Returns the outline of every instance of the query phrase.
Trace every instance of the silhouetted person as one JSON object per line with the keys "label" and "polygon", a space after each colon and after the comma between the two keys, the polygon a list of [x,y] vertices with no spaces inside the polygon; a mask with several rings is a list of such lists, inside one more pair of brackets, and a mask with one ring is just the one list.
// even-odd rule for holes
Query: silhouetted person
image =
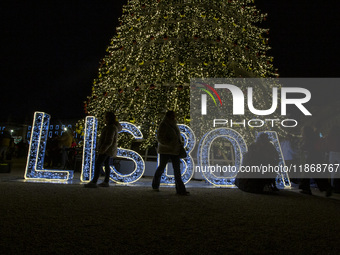
{"label": "silhouetted person", "polygon": [[1,161],[4,161],[6,159],[6,155],[8,150],[11,145],[11,140],[12,138],[10,133],[6,130],[4,130],[2,134],[0,136],[0,155]]}
{"label": "silhouetted person", "polygon": [[[313,164],[320,164],[324,163],[324,159],[320,147],[320,142],[321,142],[320,138],[314,131],[311,127],[305,126],[302,130],[302,136],[300,144],[301,157],[301,161],[302,165],[306,164],[310,166]],[[314,178],[315,181],[320,191],[326,191],[326,196],[330,196],[332,193],[330,184],[326,178]],[[310,187],[310,178],[302,178],[299,188],[301,189],[301,193],[307,194],[311,195],[312,193]]]}
{"label": "silhouetted person", "polygon": [[295,163],[296,155],[296,151],[294,148],[293,143],[293,139],[292,135],[288,134],[280,143],[282,152],[286,165],[289,166],[294,163]]}
{"label": "silhouetted person", "polygon": [[53,135],[51,141],[50,139],[50,144],[48,150],[49,148],[49,152],[51,156],[50,168],[51,167],[57,167],[61,165],[61,150],[59,145],[59,141],[60,137],[57,135]]}
{"label": "silhouetted person", "polygon": [[[293,137],[291,134],[287,134],[281,141],[280,144],[282,153],[284,158],[285,164],[289,169],[291,166],[298,165],[297,158],[297,151],[294,145],[293,141]],[[299,179],[291,178],[290,180],[295,183],[297,184],[299,183]]]}
{"label": "silhouetted person", "polygon": [[18,158],[21,158],[27,155],[28,147],[27,142],[23,140],[21,140],[18,145]]}
{"label": "silhouetted person", "polygon": [[122,130],[121,126],[117,120],[115,114],[112,112],[106,112],[105,117],[105,126],[102,130],[99,141],[98,146],[98,157],[96,161],[94,177],[93,177],[92,181],[84,185],[87,188],[96,188],[99,177],[103,163],[105,166],[105,178],[103,182],[98,186],[105,187],[109,187],[110,167],[109,163],[110,161],[110,157],[116,157],[117,151],[117,144],[118,132]]}
{"label": "silhouetted person", "polygon": [[[329,154],[328,163],[331,164],[339,164],[340,162],[340,127],[338,126],[333,126],[330,130],[329,134],[326,137],[326,150]],[[335,177],[339,177],[339,175],[334,172],[332,174],[331,172],[332,181],[333,189],[334,187],[334,192],[339,193],[340,193],[340,179],[338,178],[333,178]]]}
{"label": "silhouetted person", "polygon": [[[244,155],[242,166],[246,167],[259,166],[269,166],[269,165],[273,167],[278,166],[279,162],[278,154],[275,148],[270,141],[267,134],[263,133],[258,138],[256,142],[249,146],[248,152]],[[240,189],[247,192],[258,193],[262,193],[265,187],[272,191],[278,191],[275,182],[276,172],[272,173],[262,174],[262,172],[258,173],[254,173],[238,172],[235,182],[235,185]],[[258,169],[261,171],[261,168]]]}
{"label": "silhouetted person", "polygon": [[53,145],[53,136],[52,138],[48,138],[47,141],[46,146],[45,161],[44,159],[45,168],[52,167],[53,163],[52,164],[53,160],[53,149],[52,151]]}
{"label": "silhouetted person", "polygon": [[180,134],[180,131],[177,126],[176,115],[174,111],[167,111],[166,115],[160,124],[157,132],[158,150],[157,152],[160,154],[160,160],[159,165],[154,175],[152,186],[153,190],[159,191],[160,181],[161,177],[168,162],[171,159],[174,171],[176,190],[177,194],[182,195],[186,195],[190,194],[186,190],[185,186],[181,178],[180,163],[180,159],[179,155],[182,138]]}
{"label": "silhouetted person", "polygon": [[73,135],[71,130],[67,128],[62,134],[60,138],[59,139],[59,146],[61,150],[61,165],[62,169],[65,169],[68,161],[68,156],[69,148],[71,148],[72,143],[73,139]]}

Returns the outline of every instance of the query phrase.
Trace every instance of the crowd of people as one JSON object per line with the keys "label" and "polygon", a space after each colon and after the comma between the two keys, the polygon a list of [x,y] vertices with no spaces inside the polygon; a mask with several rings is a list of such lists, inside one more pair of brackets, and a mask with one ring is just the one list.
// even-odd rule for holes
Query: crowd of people
{"label": "crowd of people", "polygon": [[[304,165],[310,166],[320,164],[340,164],[340,128],[336,126],[331,128],[327,136],[323,137],[317,130],[305,125],[301,130],[301,134],[294,137],[290,134],[281,139],[281,148],[286,166],[290,169],[291,165],[299,166]],[[255,143],[250,146],[248,151],[245,155],[243,161],[243,166],[278,165],[278,153],[269,140],[265,133],[259,137]],[[311,195],[311,182],[315,183],[319,190],[326,193],[326,196],[331,196],[333,191],[340,192],[339,188],[339,179],[333,177],[335,172],[327,172],[321,173],[313,179],[309,178],[307,173],[303,173],[300,177],[291,179],[291,181],[298,185],[302,193]],[[235,184],[242,190],[249,192],[260,193],[266,190],[274,191],[278,191],[275,185],[275,175],[271,176],[266,176],[262,175],[261,178],[250,174],[238,173]]]}
{"label": "crowd of people", "polygon": [[22,140],[20,142],[16,143],[15,144],[14,139],[8,130],[3,130],[0,134],[0,162],[4,162],[6,160],[10,160],[14,157],[19,158],[25,157],[27,154],[28,146],[27,142],[26,142]]}
{"label": "crowd of people", "polygon": [[[44,165],[46,169],[50,168],[57,169],[74,169],[75,164],[76,156],[82,149],[77,147],[79,143],[74,137],[72,129],[68,129],[59,136],[57,135],[47,139],[46,147]],[[21,158],[26,157],[28,152],[29,146],[28,142],[22,139],[18,142],[16,142],[10,132],[4,129],[0,135],[0,162],[9,161],[13,158]]]}
{"label": "crowd of people", "polygon": [[72,129],[67,128],[60,136],[56,135],[53,136],[47,140],[45,157],[44,166],[45,168],[62,169],[73,169],[75,164],[75,158],[79,151],[77,147],[79,143],[74,137]]}
{"label": "crowd of people", "polygon": [[[287,158],[286,163],[287,165],[294,164],[306,165],[319,164],[340,164],[340,128],[337,126],[333,126],[325,137],[315,128],[308,126],[304,126],[301,132],[301,136],[297,144],[293,142],[292,136],[287,138],[283,147],[284,158]],[[339,179],[334,178],[335,171],[328,173],[324,173],[323,175],[313,179],[320,191],[325,191],[327,196],[331,195],[333,190],[339,193]],[[311,179],[307,178],[302,178],[298,180],[292,180],[297,183],[298,183],[302,193],[308,194],[312,194],[310,187]]]}

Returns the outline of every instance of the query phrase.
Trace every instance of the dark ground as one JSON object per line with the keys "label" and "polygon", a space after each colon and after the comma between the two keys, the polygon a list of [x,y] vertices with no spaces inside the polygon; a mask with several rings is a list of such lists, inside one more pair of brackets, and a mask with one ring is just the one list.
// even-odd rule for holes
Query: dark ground
{"label": "dark ground", "polygon": [[[80,182],[66,185],[28,182],[23,181],[23,161],[14,164],[11,174],[0,174],[0,213],[1,217],[0,230],[0,254],[335,254],[340,254],[340,202],[339,195],[327,198],[313,190],[316,195],[310,196],[301,194],[296,191],[282,190],[276,194],[257,195],[243,192],[237,189],[227,189],[196,187],[187,188],[192,193],[186,197],[176,196],[173,188],[161,188],[161,193],[154,192],[147,186],[122,187],[113,185],[109,188],[85,189]],[[149,182],[147,178],[142,182]]]}

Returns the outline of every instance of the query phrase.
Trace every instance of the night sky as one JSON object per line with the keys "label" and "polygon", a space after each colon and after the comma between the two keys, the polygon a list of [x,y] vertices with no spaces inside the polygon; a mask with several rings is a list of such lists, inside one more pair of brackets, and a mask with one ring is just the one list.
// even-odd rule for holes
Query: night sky
{"label": "night sky", "polygon": [[[105,55],[107,47],[118,23],[118,18],[122,12],[122,6],[127,0],[106,0],[96,1],[90,0],[28,1],[5,0],[0,2],[1,32],[1,45],[0,49],[1,65],[0,121],[32,122],[33,111],[43,111],[51,114],[53,119],[79,119],[85,117],[83,110],[83,102],[91,92],[92,82],[97,75],[99,62]],[[339,77],[339,30],[340,20],[339,9],[336,4],[339,0],[254,0],[258,8],[269,15],[263,26],[271,29],[269,34],[271,50],[268,54],[274,56],[274,64],[279,70],[280,77]],[[330,100],[336,100],[336,93],[324,94]],[[318,93],[322,94],[324,90],[320,87]]]}

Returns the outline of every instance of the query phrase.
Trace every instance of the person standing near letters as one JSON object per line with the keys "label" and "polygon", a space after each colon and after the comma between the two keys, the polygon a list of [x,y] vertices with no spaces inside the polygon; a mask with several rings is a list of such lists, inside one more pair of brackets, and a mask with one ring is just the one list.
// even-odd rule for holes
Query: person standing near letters
{"label": "person standing near letters", "polygon": [[105,126],[102,130],[98,145],[98,157],[96,161],[94,176],[92,181],[84,185],[87,188],[96,188],[99,177],[103,163],[105,166],[105,180],[97,186],[104,187],[109,187],[110,167],[109,162],[111,157],[116,157],[117,151],[117,144],[118,132],[122,130],[121,126],[117,120],[115,114],[112,112],[106,112],[105,117]]}
{"label": "person standing near letters", "polygon": [[[320,137],[318,135],[310,126],[304,126],[302,129],[301,139],[300,143],[301,165],[305,165],[310,166],[324,163],[324,159],[322,149]],[[327,173],[317,172],[319,174],[313,178],[318,187],[321,192],[326,191],[326,196],[328,197],[332,195],[332,187],[328,181],[328,177]],[[301,182],[299,186],[301,190],[300,192],[304,194],[313,195],[310,186],[310,178],[306,177],[301,179]],[[304,174],[308,175],[308,172],[304,172]]]}
{"label": "person standing near letters", "polygon": [[175,179],[176,191],[178,195],[189,195],[181,178],[180,163],[180,159],[179,155],[180,151],[180,147],[183,143],[179,128],[177,126],[176,115],[174,111],[168,111],[164,118],[161,122],[157,132],[158,149],[157,151],[160,155],[160,162],[158,167],[154,175],[152,185],[153,190],[159,191],[160,181],[161,177],[168,162],[170,158],[173,165]]}
{"label": "person standing near letters", "polygon": [[[244,155],[242,163],[243,167],[257,167],[262,168],[262,166],[269,166],[274,168],[279,165],[279,156],[277,151],[273,145],[270,141],[268,136],[266,133],[262,133],[257,139],[256,142],[250,145],[248,152]],[[262,193],[265,191],[278,191],[278,188],[276,186],[275,179],[277,174],[274,172],[265,172],[259,173],[255,172],[239,171],[235,180],[235,185],[240,189],[246,192],[257,193]]]}

